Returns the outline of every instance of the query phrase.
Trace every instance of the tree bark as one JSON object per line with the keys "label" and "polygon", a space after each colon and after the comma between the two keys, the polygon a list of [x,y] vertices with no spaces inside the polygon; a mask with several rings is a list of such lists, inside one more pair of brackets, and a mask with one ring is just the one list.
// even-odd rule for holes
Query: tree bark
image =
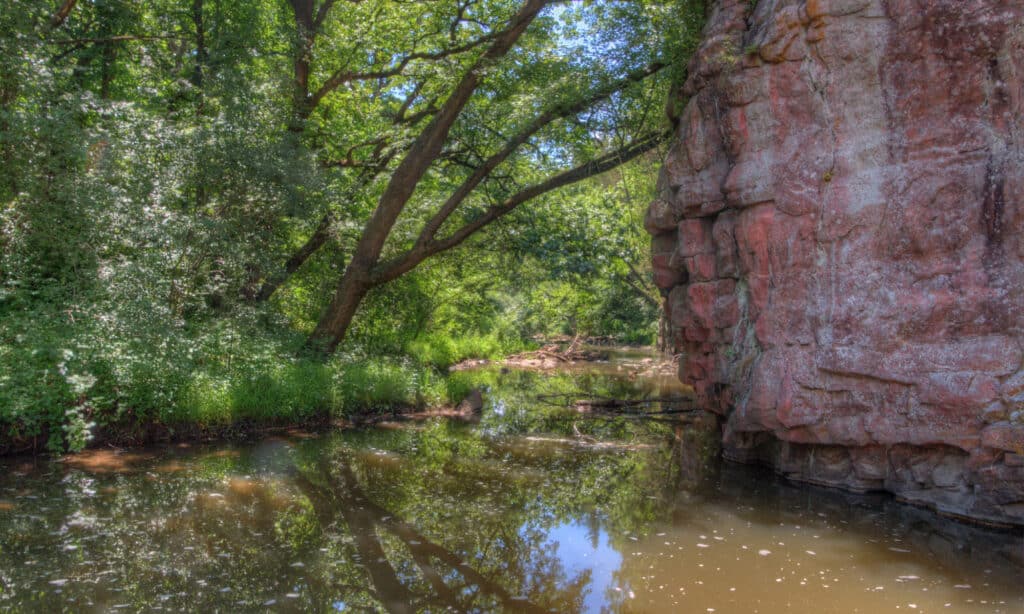
{"label": "tree bark", "polygon": [[[0,159],[5,170],[3,181],[6,185],[6,193],[0,192],[5,201],[18,193],[18,173],[15,169],[15,162],[18,156],[17,148],[14,142],[14,136],[11,132],[12,127],[9,120],[14,108],[14,104],[18,97],[20,86],[18,71],[15,62],[5,62],[0,65]],[[0,245],[5,250],[7,246]]]}
{"label": "tree bark", "polygon": [[[206,38],[205,25],[203,17],[204,5],[204,0],[193,0],[192,9],[192,17],[195,30],[195,39],[196,57],[191,81],[196,91],[196,102],[195,113],[202,116],[205,102],[204,89],[204,67],[208,57],[206,45]],[[200,169],[197,173],[197,182],[195,196],[195,208],[197,212],[202,210],[209,200],[206,188],[204,174]]]}
{"label": "tree bark", "polygon": [[666,312],[666,308],[659,309],[658,330],[658,334],[656,342],[658,351],[665,353],[668,349],[669,324]]}
{"label": "tree bark", "polygon": [[324,355],[332,354],[344,338],[357,311],[360,304],[372,287],[368,281],[368,268],[364,265],[356,265],[354,259],[346,269],[340,280],[330,303],[307,342],[307,348]]}
{"label": "tree bark", "polygon": [[[304,130],[306,121],[312,113],[313,109],[310,102],[309,79],[311,73],[312,51],[319,22],[314,19],[314,0],[289,0],[293,10],[298,44],[293,63],[293,117],[289,129],[296,133]],[[332,3],[325,3],[325,14]]]}
{"label": "tree bark", "polygon": [[205,25],[203,16],[204,4],[204,0],[193,0],[192,11],[192,15],[195,32],[196,55],[192,79],[192,83],[197,89],[199,93],[199,106],[202,107],[202,96],[204,76],[204,67],[208,58],[208,54],[206,46],[206,36]]}
{"label": "tree bark", "polygon": [[453,124],[481,82],[485,67],[504,56],[512,47],[545,5],[548,0],[527,0],[510,23],[510,27],[501,33],[473,66],[467,71],[434,117],[418,136],[394,171],[374,211],[366,225],[348,266],[330,303],[307,342],[307,348],[331,353],[343,339],[359,303],[369,290],[369,273],[377,264],[388,236],[419,182],[441,151]]}
{"label": "tree bark", "polygon": [[111,95],[110,89],[114,78],[114,71],[117,54],[116,43],[109,42],[103,44],[103,49],[101,55],[101,74],[100,97],[103,100],[109,100]]}
{"label": "tree bark", "polygon": [[331,218],[330,214],[325,214],[311,236],[307,240],[286,262],[284,269],[275,273],[265,280],[253,298],[259,302],[267,301],[306,261],[313,254],[326,243],[329,237],[329,230]]}
{"label": "tree bark", "polygon": [[66,20],[77,3],[77,0],[65,0],[59,9],[51,18],[49,25],[49,29],[52,30],[61,26]]}

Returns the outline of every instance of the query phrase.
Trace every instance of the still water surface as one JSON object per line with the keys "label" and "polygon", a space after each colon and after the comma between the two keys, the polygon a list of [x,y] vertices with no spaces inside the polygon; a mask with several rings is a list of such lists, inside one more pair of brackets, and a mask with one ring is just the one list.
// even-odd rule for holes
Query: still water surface
{"label": "still water surface", "polygon": [[[588,418],[558,405],[574,396],[663,397],[680,393],[670,380],[634,373],[639,367],[614,363],[550,375],[522,372],[480,371],[459,375],[487,387],[487,402],[478,424],[433,420],[319,434],[294,434],[245,445],[181,446],[130,452],[95,451],[72,462],[11,461],[0,468],[0,611],[379,611],[736,612],[1024,612],[1024,544],[1020,535],[968,526],[878,496],[864,497],[784,483],[762,469],[718,464],[705,418],[686,418],[683,425],[648,420]],[[673,404],[653,404],[653,411],[672,410]]]}

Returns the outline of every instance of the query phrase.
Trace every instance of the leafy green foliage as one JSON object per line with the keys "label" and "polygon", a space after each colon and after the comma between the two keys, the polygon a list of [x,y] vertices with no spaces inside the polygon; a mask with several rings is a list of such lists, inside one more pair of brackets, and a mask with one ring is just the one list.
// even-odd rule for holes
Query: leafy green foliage
{"label": "leafy green foliage", "polygon": [[[638,217],[651,193],[656,158],[642,158],[616,172],[549,193],[476,234],[461,249],[443,253],[366,295],[341,354],[325,362],[303,353],[304,340],[314,329],[397,162],[521,4],[510,0],[334,3],[319,16],[324,4],[198,1],[190,11],[172,0],[78,2],[61,21],[46,2],[11,0],[0,14],[0,442],[6,447],[81,448],[96,429],[260,421],[293,421],[366,409],[450,401],[442,369],[465,358],[498,356],[528,347],[531,335],[561,332],[614,336],[631,341],[650,341],[656,312],[643,297],[646,254]],[[661,107],[700,31],[696,1],[607,1],[546,7],[506,56],[490,64],[386,241],[382,258],[398,257],[413,246],[425,221],[481,164],[544,112],[554,114],[487,176],[439,227],[443,235],[486,214],[494,204],[552,175],[663,126]],[[635,81],[625,77],[656,60],[667,67]],[[564,110],[590,95],[596,101],[570,113]],[[307,6],[312,30],[300,24]],[[316,243],[293,267],[295,254]],[[273,279],[277,290],[260,297]]]}

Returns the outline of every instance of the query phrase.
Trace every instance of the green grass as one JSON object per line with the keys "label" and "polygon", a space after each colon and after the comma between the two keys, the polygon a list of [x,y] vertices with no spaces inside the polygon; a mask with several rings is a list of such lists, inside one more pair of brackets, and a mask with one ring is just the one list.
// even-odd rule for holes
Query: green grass
{"label": "green grass", "polygon": [[444,376],[429,366],[420,365],[411,361],[386,358],[371,358],[354,360],[335,360],[325,363],[303,360],[271,369],[217,377],[201,373],[186,386],[180,402],[164,411],[160,418],[163,423],[189,423],[203,426],[228,424],[240,421],[275,422],[299,422],[317,417],[348,417],[358,414],[385,411],[399,408],[422,407],[450,402]]}
{"label": "green grass", "polygon": [[304,332],[288,325],[270,307],[237,307],[230,317],[197,317],[186,324],[168,317],[160,307],[144,300],[134,303],[111,299],[83,300],[72,309],[67,289],[57,288],[52,295],[0,297],[0,453],[45,447],[55,453],[83,448],[97,432],[110,439],[138,441],[172,432],[206,434],[348,417],[403,408],[420,408],[459,403],[474,385],[466,374],[449,372],[448,367],[466,359],[498,359],[530,347],[516,328],[496,325],[487,332],[441,323],[435,329],[416,327],[388,334],[383,324],[348,339],[342,353],[324,362],[303,356]]}
{"label": "green grass", "polygon": [[138,433],[161,427],[176,431],[214,430],[234,424],[277,425],[346,417],[401,408],[420,408],[458,402],[467,393],[466,385],[449,385],[446,365],[467,357],[497,357],[505,346],[495,337],[476,337],[463,341],[428,336],[405,355],[375,355],[368,347],[324,361],[300,357],[301,335],[270,335],[258,326],[205,326],[190,330],[149,328],[150,338],[132,337],[98,329],[93,323],[102,320],[81,318],[72,327],[53,314],[18,313],[0,324],[0,452],[44,446],[56,453],[88,446],[92,433]]}
{"label": "green grass", "polygon": [[431,365],[440,369],[446,369],[450,366],[468,359],[497,359],[529,348],[526,343],[518,339],[506,339],[497,333],[470,335],[455,337],[442,332],[433,332],[409,343],[406,349],[413,360],[425,365]]}
{"label": "green grass", "polygon": [[269,421],[300,421],[321,413],[332,411],[337,405],[337,395],[333,385],[330,369],[324,365],[306,361],[300,361],[277,368],[217,377],[207,373],[201,373],[185,386],[179,403],[161,410],[160,421],[169,424],[188,422],[202,425],[225,424],[242,420]]}

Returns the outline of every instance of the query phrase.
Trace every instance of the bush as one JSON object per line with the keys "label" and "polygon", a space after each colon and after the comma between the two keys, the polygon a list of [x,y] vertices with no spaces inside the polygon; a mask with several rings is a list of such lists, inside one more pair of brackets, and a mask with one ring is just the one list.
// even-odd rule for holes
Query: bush
{"label": "bush", "polygon": [[[10,448],[41,439],[54,453],[84,448],[96,427],[133,430],[148,425],[218,427],[241,421],[261,423],[294,423],[316,418],[350,416],[362,412],[434,405],[450,402],[444,374],[436,370],[437,359],[420,361],[408,357],[370,356],[357,352],[324,362],[298,356],[303,336],[294,332],[272,333],[274,326],[263,326],[258,312],[184,326],[166,325],[159,310],[133,309],[124,303],[114,307],[96,298],[89,309],[61,311],[46,306],[68,303],[66,297],[45,302],[25,304],[18,300],[0,301],[0,444]],[[453,342],[453,355],[474,354],[473,347],[482,347],[493,356],[497,341]]]}

